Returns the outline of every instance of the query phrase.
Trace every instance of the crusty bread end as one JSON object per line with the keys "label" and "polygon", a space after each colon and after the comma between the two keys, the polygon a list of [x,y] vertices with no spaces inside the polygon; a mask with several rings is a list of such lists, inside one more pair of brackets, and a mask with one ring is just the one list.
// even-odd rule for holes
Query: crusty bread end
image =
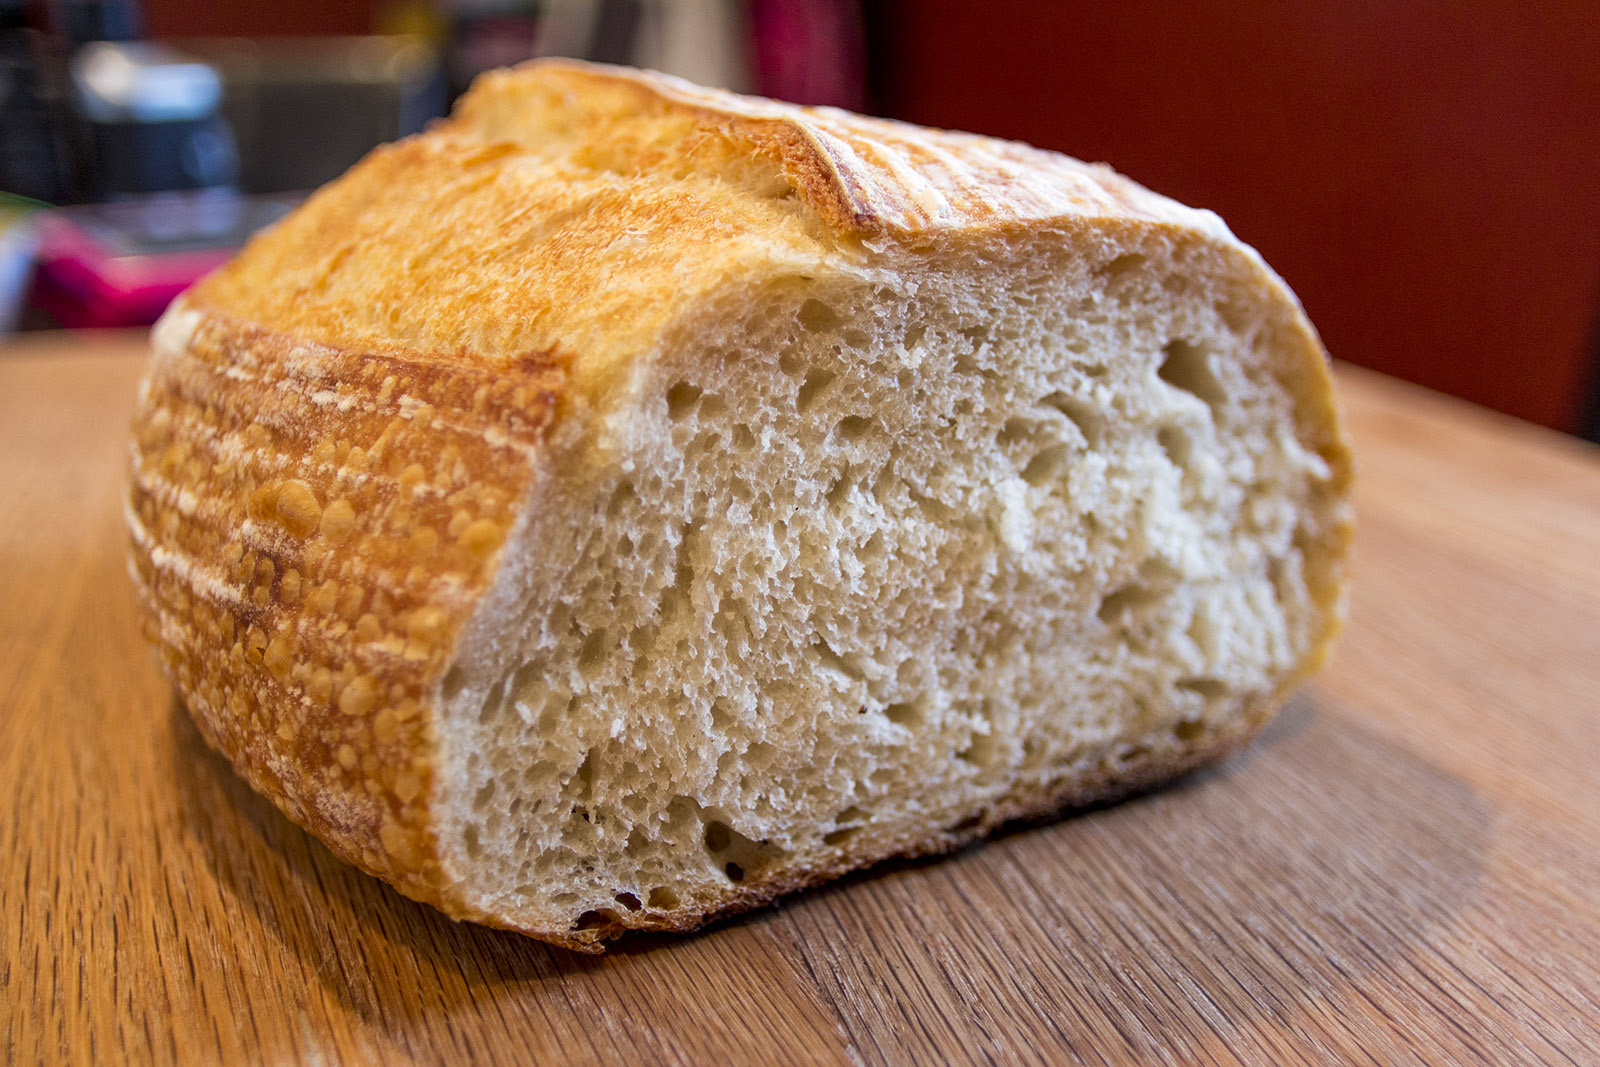
{"label": "crusty bread end", "polygon": [[1323,657],[1342,616],[1350,467],[1319,342],[1288,289],[1212,215],[1176,205],[1106,170],[1021,145],[703,91],[666,77],[567,63],[543,63],[484,77],[445,124],[372,155],[180,300],[158,327],[135,430],[128,518],[152,635],[201,730],[254,785],[348,860],[447,912],[590,952],[624,929],[683,929],[884,858],[951,848],[1001,825],[1148,786],[1234,751]]}

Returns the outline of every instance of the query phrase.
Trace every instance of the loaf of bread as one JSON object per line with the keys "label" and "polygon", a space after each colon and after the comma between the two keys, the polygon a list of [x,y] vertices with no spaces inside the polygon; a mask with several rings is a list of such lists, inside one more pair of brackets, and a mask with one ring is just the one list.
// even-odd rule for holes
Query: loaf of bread
{"label": "loaf of bread", "polygon": [[682,930],[889,857],[948,850],[1002,825],[1145,788],[1235,751],[1321,660],[1342,616],[1351,469],[1319,341],[1287,287],[1213,215],[1168,201],[1100,167],[1007,142],[706,91],[663,76],[570,63],[542,63],[484,76],[445,123],[369,156],[179,300],[156,327],[131,450],[132,567],[163,662],[200,729],[251,784],[343,858],[448,913],[590,952],[626,929]]}

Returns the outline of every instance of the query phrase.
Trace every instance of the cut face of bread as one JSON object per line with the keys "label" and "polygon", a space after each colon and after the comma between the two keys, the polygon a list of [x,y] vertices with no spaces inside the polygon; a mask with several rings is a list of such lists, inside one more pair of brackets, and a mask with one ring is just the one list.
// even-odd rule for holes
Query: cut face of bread
{"label": "cut face of bread", "polygon": [[129,508],[136,568],[166,660],[204,732],[261,789],[345,856],[447,911],[585,950],[628,928],[680,929],[887,857],[946,849],[1003,824],[1143,787],[1228,754],[1260,726],[1323,655],[1341,614],[1350,476],[1320,347],[1289,291],[1217,223],[1097,169],[1019,146],[705,93],[659,77],[547,64],[489,78],[445,128],[366,161],[168,313],[142,406]]}

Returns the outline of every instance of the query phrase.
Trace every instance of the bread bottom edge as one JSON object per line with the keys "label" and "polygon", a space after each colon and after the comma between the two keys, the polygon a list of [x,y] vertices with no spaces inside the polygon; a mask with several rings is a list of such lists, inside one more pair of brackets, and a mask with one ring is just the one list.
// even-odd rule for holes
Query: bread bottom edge
{"label": "bread bottom edge", "polygon": [[884,865],[951,853],[1009,828],[1044,824],[1170,785],[1188,775],[1226,761],[1245,749],[1288,700],[1285,693],[1261,702],[1235,722],[1176,749],[1150,750],[1116,766],[1099,766],[1094,774],[1070,776],[1044,784],[1020,784],[994,803],[951,826],[916,839],[896,842],[830,865],[769,869],[743,883],[732,895],[706,909],[687,907],[663,914],[625,916],[607,911],[588,912],[573,930],[536,929],[466,904],[450,885],[432,886],[410,882],[401,884],[373,870],[344,842],[321,837],[284,809],[281,796],[227,754],[186,700],[179,700],[204,739],[257,792],[267,797],[289,819],[323,842],[336,857],[393,886],[398,892],[455,920],[518,933],[581,954],[605,953],[608,943],[628,933],[690,933],[718,921],[766,907],[786,896],[855,874],[864,875]]}
{"label": "bread bottom edge", "polygon": [[574,930],[556,931],[527,928],[482,912],[453,916],[477,924],[519,933],[574,952],[589,954],[604,953],[610,942],[626,934],[691,933],[719,921],[766,907],[785,897],[854,874],[865,875],[884,865],[949,854],[1007,829],[1047,824],[1174,784],[1185,776],[1225,762],[1246,748],[1287,702],[1284,695],[1257,709],[1247,719],[1176,750],[1151,750],[1115,767],[1100,766],[1093,775],[1068,777],[1046,784],[1020,785],[985,809],[941,831],[837,864],[805,868],[775,868],[741,885],[732,896],[707,909],[685,908],[662,915],[629,917],[606,910],[586,913]]}

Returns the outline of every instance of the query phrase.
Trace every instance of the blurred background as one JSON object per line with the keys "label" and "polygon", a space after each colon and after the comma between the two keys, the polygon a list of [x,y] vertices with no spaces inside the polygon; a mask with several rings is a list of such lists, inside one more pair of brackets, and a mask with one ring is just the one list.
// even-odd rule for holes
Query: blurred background
{"label": "blurred background", "polygon": [[1047,0],[418,0],[0,0],[0,332],[148,324],[181,289],[374,145],[419,130],[485,69],[541,55],[569,55],[663,69],[706,84],[1010,137],[1103,162],[1177,199],[1215,209],[1295,287],[1333,354],[1562,431],[1600,440],[1600,10],[1595,0],[1103,0],[1094,4]]}

